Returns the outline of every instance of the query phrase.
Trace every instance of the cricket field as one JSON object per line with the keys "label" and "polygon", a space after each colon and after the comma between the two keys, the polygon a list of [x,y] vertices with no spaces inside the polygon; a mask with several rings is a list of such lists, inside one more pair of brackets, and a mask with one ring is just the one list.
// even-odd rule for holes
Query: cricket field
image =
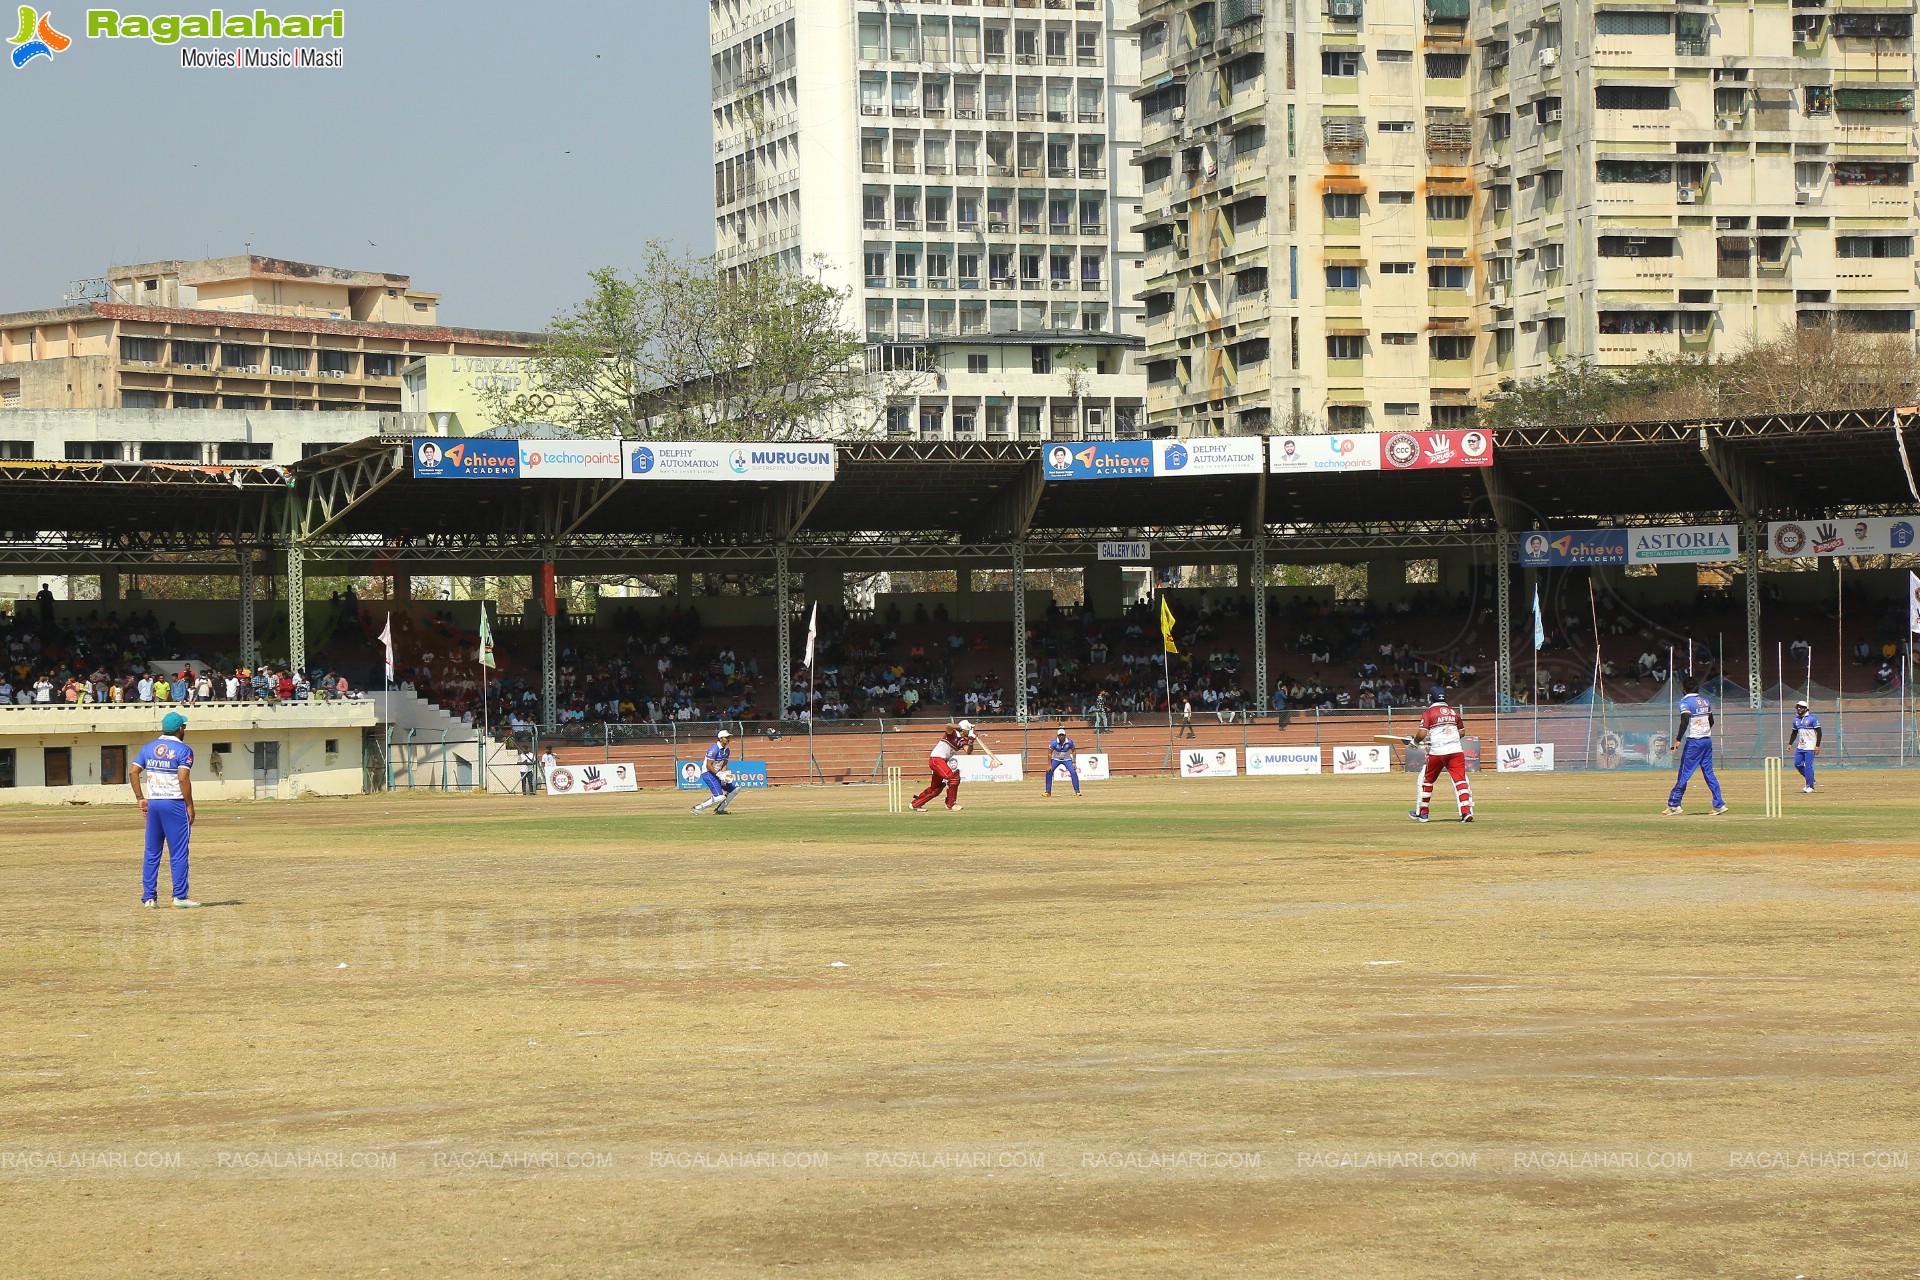
{"label": "cricket field", "polygon": [[1043,801],[1036,786],[967,786],[963,812],[888,816],[878,786],[746,792],[727,817],[690,816],[684,793],[573,797],[399,795],[203,807],[192,847],[195,912],[139,909],[139,818],[130,807],[7,810],[1,901],[0,1275],[11,1277],[1120,1277],[1908,1277],[1920,1275],[1919,783],[1911,772],[1830,772],[1817,796],[1789,787],[1781,820],[1761,817],[1759,773],[1723,774],[1734,811],[1713,819],[1697,779],[1686,816],[1663,818],[1666,775],[1476,775],[1479,821],[1410,823],[1408,777],[1114,781]]}

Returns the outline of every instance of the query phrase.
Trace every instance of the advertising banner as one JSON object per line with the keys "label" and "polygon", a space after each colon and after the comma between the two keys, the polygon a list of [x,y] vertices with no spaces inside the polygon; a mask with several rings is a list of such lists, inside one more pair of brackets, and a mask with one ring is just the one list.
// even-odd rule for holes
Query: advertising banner
{"label": "advertising banner", "polygon": [[[1466,757],[1467,769],[1471,772],[1480,770],[1482,763],[1481,738],[1475,736],[1462,736],[1462,754]],[[1428,757],[1424,749],[1419,746],[1410,746],[1404,749],[1404,768],[1407,773],[1418,773],[1425,769]]]}
{"label": "advertising banner", "polygon": [[1018,783],[1024,780],[1023,757],[1015,751],[997,757],[997,764],[991,764],[985,755],[955,755],[953,762],[962,782],[985,783]]}
{"label": "advertising banner", "polygon": [[1238,753],[1237,749],[1189,748],[1180,752],[1180,776],[1192,778],[1205,777],[1235,777],[1238,773]]}
{"label": "advertising banner", "polygon": [[1087,443],[1079,445],[1055,444],[1048,446],[1043,453],[1044,478],[1049,481],[1151,477],[1154,473],[1154,441],[1117,441]]}
{"label": "advertising banner", "polygon": [[1279,473],[1342,471],[1376,471],[1381,469],[1380,437],[1375,433],[1336,435],[1311,435],[1275,437],[1271,442],[1268,464],[1270,472]]}
{"label": "advertising banner", "polygon": [[618,441],[545,441],[519,440],[519,477],[524,478],[571,478],[616,479],[621,477],[621,449]]}
{"label": "advertising banner", "polygon": [[1736,525],[1717,525],[1658,528],[1635,528],[1628,530],[1628,564],[1687,563],[1729,561],[1739,558],[1738,529]]}
{"label": "advertising banner", "polygon": [[1530,772],[1552,772],[1554,768],[1554,744],[1509,744],[1498,747],[1496,759],[1496,770],[1501,773]]}
{"label": "advertising banner", "polygon": [[1770,523],[1767,527],[1767,557],[1776,559],[1817,556],[1905,553],[1915,551],[1916,524],[1920,524],[1920,516],[1841,520],[1826,520]]}
{"label": "advertising banner", "polygon": [[514,479],[520,476],[520,441],[468,438],[450,442],[433,438],[422,438],[412,441],[412,475],[421,479]]}
{"label": "advertising banner", "polygon": [[1482,430],[1434,430],[1421,432],[1393,432],[1381,437],[1381,460],[1383,469],[1396,471],[1490,466],[1494,457],[1491,436]]}
{"label": "advertising banner", "polygon": [[[762,789],[768,786],[767,767],[764,761],[742,761],[734,761],[729,765],[735,785],[741,789]],[[677,762],[677,789],[707,791],[706,786],[700,776],[704,769],[704,760]]]}
{"label": "advertising banner", "polygon": [[1615,528],[1535,531],[1521,535],[1518,547],[1518,564],[1534,568],[1626,564],[1628,556],[1629,538],[1627,530]]}
{"label": "advertising banner", "polygon": [[1102,561],[1116,561],[1129,563],[1142,564],[1150,562],[1152,544],[1148,541],[1103,541],[1098,544],[1098,559]]}
{"label": "advertising banner", "polygon": [[820,443],[773,445],[714,442],[628,442],[623,447],[626,479],[645,480],[768,481],[830,481],[836,476],[837,456],[833,445]]}
{"label": "advertising banner", "polygon": [[1247,750],[1246,771],[1249,776],[1318,775],[1322,770],[1322,751],[1317,747],[1269,747],[1249,746]]}
{"label": "advertising banner", "polygon": [[1110,757],[1108,753],[1077,753],[1076,758],[1076,766],[1083,781],[1102,781],[1110,779]]}
{"label": "advertising banner", "polygon": [[1161,477],[1239,474],[1259,474],[1266,468],[1261,436],[1240,437],[1214,438],[1201,437],[1154,441],[1154,474]]}
{"label": "advertising banner", "polygon": [[1391,771],[1391,754],[1387,745],[1366,745],[1331,748],[1333,771],[1337,775],[1384,774]]}
{"label": "advertising banner", "polygon": [[546,787],[548,795],[571,795],[604,792],[635,792],[639,790],[632,763],[612,763],[557,766],[548,772]]}

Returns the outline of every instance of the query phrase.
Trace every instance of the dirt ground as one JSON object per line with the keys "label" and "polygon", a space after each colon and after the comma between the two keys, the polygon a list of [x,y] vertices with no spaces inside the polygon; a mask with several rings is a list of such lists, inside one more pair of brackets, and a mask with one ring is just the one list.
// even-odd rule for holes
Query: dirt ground
{"label": "dirt ground", "polygon": [[1916,890],[1920,888],[1920,788],[1911,774],[1857,773],[1762,819],[1757,773],[1728,776],[1731,815],[1660,818],[1666,780],[1648,775],[1479,777],[1481,820],[1412,825],[1406,777],[1118,781],[1044,803],[1034,787],[969,787],[964,812],[888,817],[875,787],[747,793],[728,818],[694,817],[677,793],[561,798],[392,796],[205,808],[194,842],[195,913],[138,909],[138,832],[131,809],[6,810],[0,821],[0,1030],[0,1276],[383,1276],[1764,1277],[1920,1277]]}

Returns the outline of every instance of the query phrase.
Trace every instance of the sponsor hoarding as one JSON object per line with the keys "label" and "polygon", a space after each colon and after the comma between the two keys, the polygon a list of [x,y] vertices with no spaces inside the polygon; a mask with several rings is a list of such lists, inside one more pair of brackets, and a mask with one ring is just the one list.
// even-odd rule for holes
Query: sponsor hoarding
{"label": "sponsor hoarding", "polygon": [[1391,432],[1381,436],[1381,461],[1383,469],[1397,471],[1488,466],[1492,463],[1493,447],[1490,435],[1481,429]]}
{"label": "sponsor hoarding", "polygon": [[1332,471],[1379,470],[1381,466],[1380,438],[1377,434],[1363,433],[1274,437],[1269,450],[1269,470],[1276,473]]}
{"label": "sponsor hoarding", "polygon": [[1496,768],[1499,773],[1530,772],[1551,772],[1554,768],[1554,744],[1506,744],[1497,749]]}
{"label": "sponsor hoarding", "polygon": [[604,792],[635,792],[639,790],[632,763],[613,762],[611,763],[556,766],[547,773],[546,786],[548,795],[571,795]]}
{"label": "sponsor hoarding", "polygon": [[514,479],[520,476],[520,441],[469,438],[451,441],[434,438],[421,438],[412,441],[412,475],[421,479]]}
{"label": "sponsor hoarding", "polygon": [[951,759],[962,782],[984,783],[991,782],[1019,783],[1024,780],[1023,756],[1014,752],[997,757],[997,763],[991,763],[984,755],[957,755]]}
{"label": "sponsor hoarding", "polygon": [[[1475,736],[1462,736],[1462,754],[1466,757],[1467,769],[1471,772],[1480,770],[1482,766],[1481,738]],[[1405,747],[1403,766],[1406,772],[1417,773],[1425,769],[1428,757],[1424,749],[1418,745]]]}
{"label": "sponsor hoarding", "polygon": [[1051,481],[1151,477],[1154,472],[1154,441],[1115,441],[1072,445],[1057,443],[1046,447],[1043,452],[1044,479]]}
{"label": "sponsor hoarding", "polygon": [[1150,563],[1152,552],[1152,544],[1148,541],[1103,541],[1098,544],[1098,559],[1102,561],[1115,561],[1131,563]]}
{"label": "sponsor hoarding", "polygon": [[1266,468],[1261,436],[1243,437],[1212,438],[1202,437],[1154,441],[1154,475],[1164,477],[1239,474],[1259,474]]}
{"label": "sponsor hoarding", "polygon": [[519,443],[519,474],[521,478],[572,478],[617,479],[621,477],[621,449],[618,441],[553,441],[523,440]]}
{"label": "sponsor hoarding", "polygon": [[1322,753],[1319,747],[1267,747],[1249,746],[1247,750],[1246,771],[1249,776],[1300,775],[1319,775],[1322,771]]}
{"label": "sponsor hoarding", "polygon": [[1916,550],[1916,526],[1920,524],[1920,515],[1858,519],[1829,519],[1770,523],[1767,527],[1767,556],[1775,559],[1817,556],[1908,553]]}
{"label": "sponsor hoarding", "polygon": [[1628,530],[1628,564],[1713,562],[1735,560],[1738,556],[1738,527],[1733,525],[1632,528]]}
{"label": "sponsor hoarding", "polygon": [[1534,531],[1520,536],[1518,548],[1518,563],[1523,567],[1551,567],[1605,565],[1619,565],[1627,563],[1629,539],[1627,530],[1617,528]]}
{"label": "sponsor hoarding", "polygon": [[[767,768],[765,761],[732,761],[728,767],[732,771],[735,784],[739,789],[762,789],[768,787]],[[678,789],[706,791],[706,787],[700,776],[704,769],[704,760],[676,762],[676,784]]]}
{"label": "sponsor hoarding", "polygon": [[837,458],[832,444],[810,443],[776,445],[705,442],[628,441],[622,447],[625,478],[639,480],[782,481],[831,481],[836,475]]}
{"label": "sponsor hoarding", "polygon": [[1188,748],[1180,752],[1180,776],[1193,778],[1202,777],[1235,777],[1238,773],[1238,749]]}
{"label": "sponsor hoarding", "polygon": [[1383,774],[1391,772],[1391,753],[1386,745],[1362,745],[1331,748],[1332,771],[1338,775]]}
{"label": "sponsor hoarding", "polygon": [[1110,779],[1110,757],[1108,753],[1098,752],[1096,753],[1077,753],[1076,758],[1076,766],[1083,781],[1101,781]]}

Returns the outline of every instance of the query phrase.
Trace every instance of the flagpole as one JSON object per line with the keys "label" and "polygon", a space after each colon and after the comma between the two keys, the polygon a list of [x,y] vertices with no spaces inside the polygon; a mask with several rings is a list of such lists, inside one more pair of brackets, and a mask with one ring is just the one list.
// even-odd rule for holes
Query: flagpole
{"label": "flagpole", "polygon": [[1156,590],[1156,598],[1159,605],[1159,617],[1162,624],[1162,641],[1163,681],[1165,685],[1167,711],[1169,719],[1170,742],[1174,735],[1174,710],[1171,699],[1172,691],[1168,650],[1168,643],[1171,637],[1165,623],[1168,613],[1163,590]]}
{"label": "flagpole", "polygon": [[1779,707],[1778,714],[1778,728],[1783,745],[1786,739],[1785,705],[1784,696],[1786,688],[1784,681],[1784,643],[1777,640],[1777,662]]}
{"label": "flagpole", "polygon": [[[487,744],[490,734],[490,723],[488,701],[488,684],[486,658],[490,656],[482,645],[476,655],[480,669],[480,690],[483,724],[479,753],[480,757],[480,789],[484,792],[488,790]],[[483,634],[487,630],[486,603],[483,598],[481,602],[481,625]]]}
{"label": "flagpole", "polygon": [[1844,751],[1844,675],[1846,659],[1844,640],[1844,564],[1837,557],[1834,561],[1836,572],[1836,638],[1837,642],[1835,703],[1836,743]]}

